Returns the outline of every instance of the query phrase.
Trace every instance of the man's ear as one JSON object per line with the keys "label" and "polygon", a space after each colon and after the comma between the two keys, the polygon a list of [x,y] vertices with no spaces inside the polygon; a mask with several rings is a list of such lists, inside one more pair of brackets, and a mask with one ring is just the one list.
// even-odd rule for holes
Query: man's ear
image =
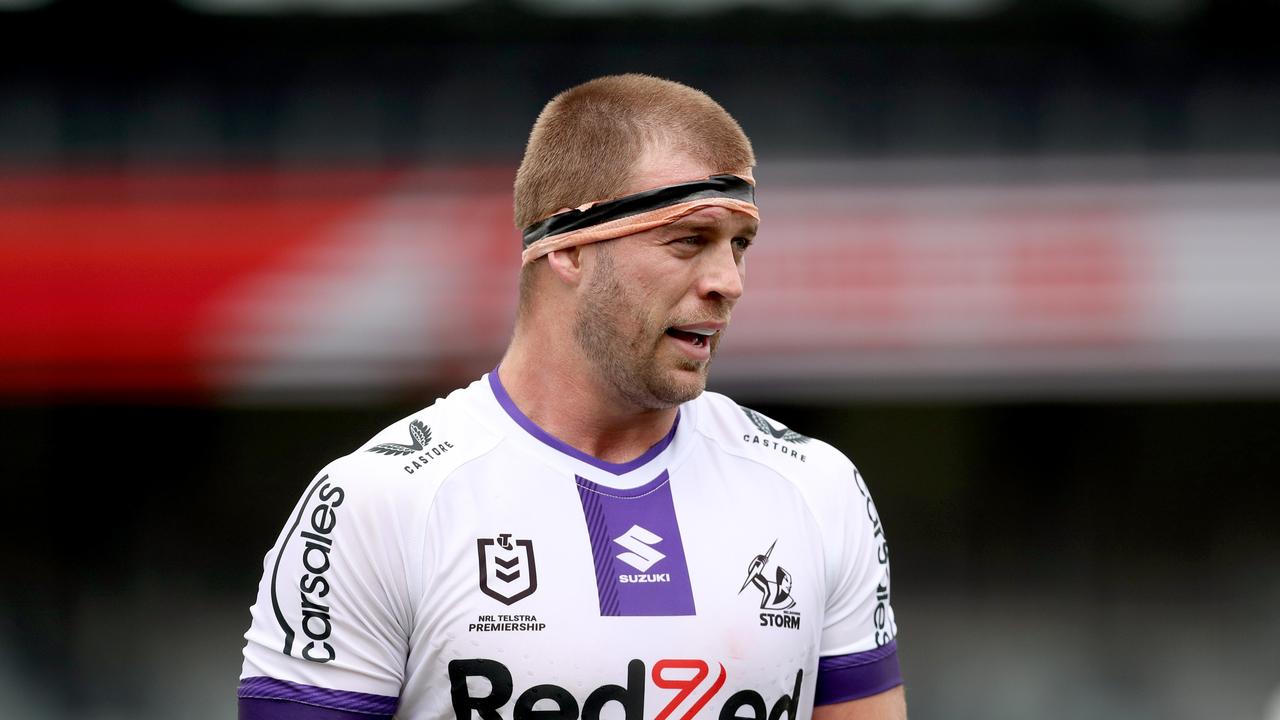
{"label": "man's ear", "polygon": [[583,274],[581,246],[574,246],[552,251],[546,255],[549,268],[565,283],[572,286],[577,286],[580,282]]}

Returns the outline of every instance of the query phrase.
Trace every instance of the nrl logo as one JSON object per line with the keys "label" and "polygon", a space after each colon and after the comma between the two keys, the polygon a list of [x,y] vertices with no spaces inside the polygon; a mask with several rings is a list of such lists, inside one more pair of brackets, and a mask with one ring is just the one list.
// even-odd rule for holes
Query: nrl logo
{"label": "nrl logo", "polygon": [[431,428],[419,420],[415,420],[410,423],[409,432],[414,444],[408,445],[393,443],[382,443],[367,450],[371,452],[394,456],[407,455],[422,451],[432,439]]}
{"label": "nrl logo", "polygon": [[740,408],[758,429],[775,439],[798,444],[803,444],[809,442],[811,438],[784,427],[775,429],[771,423],[760,414],[746,407]]}
{"label": "nrl logo", "polygon": [[536,564],[531,540],[511,540],[511,533],[502,533],[496,539],[484,538],[477,540],[479,568],[479,587],[483,593],[507,605],[511,605],[534,593],[537,588]]}

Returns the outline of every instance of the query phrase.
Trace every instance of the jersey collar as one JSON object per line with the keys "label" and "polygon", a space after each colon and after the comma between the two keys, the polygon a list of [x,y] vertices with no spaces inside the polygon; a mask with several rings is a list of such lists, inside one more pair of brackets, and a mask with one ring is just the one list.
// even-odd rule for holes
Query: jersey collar
{"label": "jersey collar", "polygon": [[614,463],[602,460],[571,446],[547,432],[521,411],[508,394],[499,377],[498,367],[488,374],[488,383],[495,399],[506,415],[520,427],[528,436],[561,454],[597,470],[606,472],[616,477],[624,476],[646,466],[664,454],[676,439],[681,423],[683,407],[677,409],[677,414],[671,428],[665,436],[635,459],[622,463]]}

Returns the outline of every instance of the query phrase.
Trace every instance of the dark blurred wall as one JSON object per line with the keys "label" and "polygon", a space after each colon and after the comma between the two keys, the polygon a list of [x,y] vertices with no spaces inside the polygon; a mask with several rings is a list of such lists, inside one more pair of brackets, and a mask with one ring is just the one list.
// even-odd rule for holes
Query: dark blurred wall
{"label": "dark blurred wall", "polygon": [[[1011,667],[1089,653],[1093,681],[1140,682],[1114,691],[1122,700],[1183,717],[1159,671],[1164,654],[1148,644],[1150,634],[1229,635],[1229,648],[1193,647],[1236,679],[1236,709],[1260,706],[1280,641],[1274,610],[1280,598],[1280,530],[1273,518],[1280,496],[1274,477],[1280,438],[1280,405],[1271,400],[1206,399],[1077,403],[908,403],[758,407],[801,431],[828,439],[853,457],[869,480],[891,539],[904,659],[916,717],[1013,717],[1008,698],[969,699],[976,704],[959,712],[945,682],[974,654],[1003,650],[984,675],[986,688],[1001,688]],[[91,716],[105,706],[145,708],[156,701],[155,677],[200,673],[193,657],[207,663],[205,696],[228,704],[261,562],[302,488],[328,460],[355,447],[379,428],[415,408],[408,400],[395,406],[219,409],[129,405],[13,406],[3,409],[8,517],[2,562],[18,571],[0,589],[0,641],[19,662],[19,679],[71,717]],[[1074,639],[1008,656],[1019,635],[1048,632],[1057,622],[1073,628]],[[1077,704],[1044,711],[1041,717],[1083,717]],[[1202,687],[1202,704],[1223,688]],[[1123,717],[1104,707],[1098,717]]]}
{"label": "dark blurred wall", "polygon": [[298,163],[403,163],[517,156],[534,115],[546,98],[576,82],[602,73],[640,70],[689,82],[719,99],[749,128],[764,157],[849,156],[873,157],[1050,153],[1177,154],[1280,152],[1279,50],[1269,29],[1280,23],[1280,7],[1272,2],[1190,2],[1191,12],[1145,22],[1109,13],[1096,2],[1023,0],[960,19],[752,10],[685,16],[544,16],[513,2],[465,2],[458,11],[388,16],[208,16],[154,0],[149,3],[60,2],[41,12],[0,14],[0,168],[51,164]]}

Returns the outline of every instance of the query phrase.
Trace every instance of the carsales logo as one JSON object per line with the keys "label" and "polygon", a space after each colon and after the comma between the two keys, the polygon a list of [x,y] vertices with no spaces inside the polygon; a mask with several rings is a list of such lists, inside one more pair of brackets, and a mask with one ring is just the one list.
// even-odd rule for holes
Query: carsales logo
{"label": "carsales logo", "polygon": [[[505,709],[514,694],[513,676],[502,662],[485,659],[461,659],[448,662],[452,703],[458,720],[507,720],[600,720],[603,707],[610,703],[617,703],[625,720],[645,720],[644,708],[649,679],[659,691],[674,691],[652,720],[691,720],[715,701],[727,681],[727,670],[719,662],[714,669],[708,662],[696,659],[665,659],[657,661],[646,679],[646,666],[642,660],[634,659],[628,663],[626,685],[606,684],[591,691],[581,702],[566,688],[553,684],[538,684],[522,691],[510,709]],[[721,701],[716,715],[721,720],[796,720],[804,669],[797,669],[792,692],[774,699],[770,707],[762,693],[751,689],[739,690]],[[490,686],[484,693],[483,684],[468,681],[483,678]]]}

